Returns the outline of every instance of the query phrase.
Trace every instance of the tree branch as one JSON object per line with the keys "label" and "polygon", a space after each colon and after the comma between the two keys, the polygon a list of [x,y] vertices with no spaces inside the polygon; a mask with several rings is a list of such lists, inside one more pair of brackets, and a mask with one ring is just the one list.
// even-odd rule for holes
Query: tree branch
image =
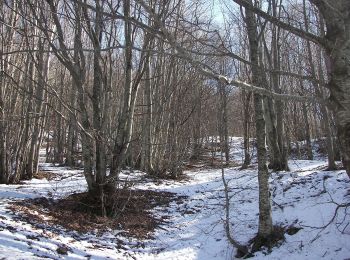
{"label": "tree branch", "polygon": [[158,27],[171,46],[177,51],[177,55],[191,63],[198,71],[209,78],[217,80],[223,84],[228,85],[236,86],[243,89],[257,93],[261,95],[269,96],[272,98],[280,100],[290,100],[298,102],[313,102],[320,103],[327,101],[319,97],[304,96],[300,96],[289,94],[281,94],[273,92],[267,89],[263,88],[244,82],[235,79],[231,79],[214,71],[207,65],[195,59],[190,55],[186,49],[181,46],[176,40],[174,36],[167,30],[165,26],[157,15],[152,8],[147,5],[144,0],[136,0],[152,17],[156,26]]}
{"label": "tree branch", "polygon": [[302,38],[313,42],[319,45],[326,47],[329,45],[327,40],[324,38],[298,28],[291,25],[282,21],[276,17],[270,15],[259,8],[254,6],[247,1],[245,0],[233,0],[234,2],[243,7],[250,10],[259,16],[272,23],[281,28]]}

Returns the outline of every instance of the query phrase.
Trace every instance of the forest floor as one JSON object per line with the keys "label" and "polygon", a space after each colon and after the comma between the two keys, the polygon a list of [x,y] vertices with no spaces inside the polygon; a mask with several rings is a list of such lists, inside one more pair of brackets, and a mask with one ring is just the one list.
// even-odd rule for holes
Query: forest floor
{"label": "forest floor", "polygon": [[[134,183],[130,195],[120,194],[121,201],[129,198],[133,207],[128,207],[121,203],[116,206],[126,208],[124,216],[117,216],[123,221],[106,223],[103,219],[90,217],[82,199],[87,189],[81,169],[72,169],[41,163],[38,178],[15,185],[0,185],[0,259],[171,259],[234,259],[235,251],[226,239],[224,227],[224,193],[220,169],[211,169],[198,164],[192,167],[181,181],[149,179],[144,173],[136,171],[123,173],[122,177],[130,183]],[[327,164],[325,159],[317,156],[318,160],[289,160],[290,172],[271,173],[270,183],[274,224],[290,231],[285,234],[285,241],[271,250],[267,249],[256,253],[252,259],[332,259],[350,259],[350,208],[342,206],[350,203],[350,182],[344,170],[332,171],[325,171]],[[234,167],[225,168],[225,176],[230,188],[230,219],[233,237],[245,245],[256,234],[258,227],[258,187],[256,165],[244,170]],[[232,144],[232,158],[239,163],[242,154],[240,138],[234,138]],[[77,201],[83,205],[77,207]]]}

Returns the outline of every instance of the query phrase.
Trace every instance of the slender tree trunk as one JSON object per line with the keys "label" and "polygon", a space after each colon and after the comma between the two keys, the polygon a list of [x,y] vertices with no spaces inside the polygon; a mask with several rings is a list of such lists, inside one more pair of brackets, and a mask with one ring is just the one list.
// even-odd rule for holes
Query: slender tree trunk
{"label": "slender tree trunk", "polygon": [[[6,138],[7,140],[6,133],[7,132],[6,127],[5,115],[4,88],[5,82],[3,77],[0,77],[0,88],[1,86],[0,93],[0,183],[4,184],[8,184],[10,175],[8,164],[7,152],[8,150],[7,143]],[[3,50],[0,50],[0,66],[1,71],[4,71],[4,61],[2,57],[2,54]]]}
{"label": "slender tree trunk", "polygon": [[[105,123],[104,125],[105,117],[103,110],[104,85],[105,81],[103,75],[102,68],[101,46],[103,25],[102,14],[103,7],[100,0],[96,0],[96,13],[94,27],[94,31],[90,30],[90,37],[93,43],[94,48],[93,65],[94,76],[93,77],[93,92],[92,96],[93,116],[93,128],[95,131],[94,135],[95,149],[94,153],[95,155],[95,175],[96,181],[94,189],[103,199],[104,193],[103,187],[105,184],[107,165],[106,156],[106,148]],[[104,202],[102,199],[102,215],[106,215],[104,206]]]}
{"label": "slender tree trunk", "polygon": [[[72,111],[69,115],[68,129],[67,134],[66,161],[66,165],[72,167],[76,166],[76,160],[75,155],[76,157],[76,146],[77,132],[76,119],[76,115],[75,111]],[[75,85],[74,87],[74,82],[71,83],[70,96],[70,105],[71,103],[74,108],[76,105],[77,95]]]}
{"label": "slender tree trunk", "polygon": [[[139,87],[139,83],[133,82],[132,77],[132,56],[133,58],[132,51],[133,44],[132,33],[132,23],[126,19],[124,27],[125,47],[125,73],[124,92],[123,105],[118,122],[117,136],[115,140],[113,151],[111,168],[111,172],[109,180],[112,185],[117,179],[122,166],[126,158],[128,151],[132,135],[133,129],[133,122],[135,106],[136,99]],[[131,8],[130,0],[123,0],[124,9],[124,13],[125,17],[130,17],[130,6]]]}
{"label": "slender tree trunk", "polygon": [[307,111],[306,104],[302,104],[302,108],[303,116],[305,124],[305,132],[306,146],[307,156],[308,160],[313,160],[312,146],[310,134],[310,127],[308,115]]}
{"label": "slender tree trunk", "polygon": [[[328,109],[323,102],[320,106],[324,128],[326,135],[326,141],[328,160],[328,170],[336,170],[335,157],[335,150],[333,142],[333,135],[331,125],[330,114]],[[325,76],[323,66],[322,51],[320,46],[317,49],[318,72],[319,78],[319,84],[314,82],[315,89],[318,96],[324,98],[324,93],[322,87],[326,86],[325,80]],[[320,14],[319,21],[320,19],[320,33],[323,38],[325,36],[324,25],[324,21]],[[311,69],[311,73],[315,73],[315,69]],[[308,47],[309,49],[309,44]]]}
{"label": "slender tree trunk", "polygon": [[249,144],[250,136],[250,108],[251,92],[246,93],[245,91],[242,91],[243,109],[243,123],[244,143],[244,161],[242,166],[242,170],[246,168],[250,165],[251,161],[250,150],[250,142]]}
{"label": "slender tree trunk", "polygon": [[[266,130],[263,107],[263,100],[261,96],[254,93],[255,122],[256,126],[256,134],[258,150],[258,172],[259,194],[259,224],[258,237],[259,237],[265,240],[269,240],[274,230],[273,226],[271,208],[269,186],[268,180],[269,178],[269,174],[267,166],[266,143]],[[259,49],[257,27],[254,14],[248,9],[246,9],[246,20],[250,50],[250,60],[252,64],[251,68],[252,70],[253,84],[257,86],[263,85],[263,74],[264,72],[259,65]]]}
{"label": "slender tree trunk", "polygon": [[5,133],[6,133],[5,126],[5,117],[4,104],[2,96],[2,90],[0,90],[0,183],[5,184],[9,183],[9,172],[7,158],[7,152],[6,154],[7,148],[6,136]]}
{"label": "slender tree trunk", "polygon": [[[284,146],[283,129],[283,112],[284,108],[282,102],[278,100],[274,100],[269,97],[264,97],[264,108],[267,133],[267,138],[269,146],[269,155],[270,159],[269,168],[276,170],[274,171],[285,170],[289,171],[288,164],[287,151]],[[270,75],[270,79],[269,83],[265,73],[263,76],[264,84],[266,89],[270,84],[270,89],[277,93],[281,93],[279,73],[275,72],[280,70],[279,37],[280,30],[276,26],[272,24],[271,51],[268,48],[265,37],[264,32],[261,32],[261,37],[264,45],[265,53],[269,66],[272,71]],[[279,17],[278,6],[280,6],[276,0],[272,0],[272,15],[277,18]],[[261,67],[263,58],[261,57]]]}
{"label": "slender tree trunk", "polygon": [[153,114],[152,95],[151,77],[150,68],[150,58],[148,53],[145,63],[144,98],[145,103],[146,107],[144,120],[143,124],[142,147],[142,155],[141,164],[142,164],[141,168],[147,172],[154,172],[153,166],[152,149],[153,148],[152,143],[152,131],[153,119],[152,112]]}
{"label": "slender tree trunk", "polygon": [[229,139],[228,132],[227,111],[227,93],[226,86],[219,83],[219,96],[220,104],[219,109],[220,107],[219,114],[219,130],[221,147],[222,148],[225,155],[225,159],[226,163],[229,163]]}
{"label": "slender tree trunk", "polygon": [[195,101],[195,115],[194,119],[193,136],[193,146],[192,157],[195,159],[199,158],[200,154],[200,150],[202,145],[201,136],[201,110],[202,112],[201,103],[201,98],[200,87],[198,83],[197,85],[196,83],[194,93],[195,91],[194,103]]}
{"label": "slender tree trunk", "polygon": [[283,160],[281,151],[278,142],[277,129],[276,125],[275,110],[273,105],[273,101],[268,97],[264,97],[263,101],[264,107],[264,112],[266,125],[268,144],[269,144],[270,160],[269,168],[273,169],[276,171],[283,170],[285,169],[284,165],[285,161]]}
{"label": "slender tree trunk", "polygon": [[[277,144],[279,148],[280,156],[279,169],[289,171],[288,160],[288,150],[286,144],[284,133],[284,124],[283,120],[284,116],[284,106],[283,102],[279,100],[275,100],[274,105],[276,117],[276,126]],[[279,39],[281,30],[276,26],[272,23],[272,51],[271,49],[272,57],[272,62],[274,71],[279,71],[281,66],[280,65],[281,59]],[[276,93],[282,93],[279,74],[275,72],[271,72],[271,80],[273,88]],[[282,6],[282,0],[272,0],[272,12],[274,17],[280,17],[280,13]]]}

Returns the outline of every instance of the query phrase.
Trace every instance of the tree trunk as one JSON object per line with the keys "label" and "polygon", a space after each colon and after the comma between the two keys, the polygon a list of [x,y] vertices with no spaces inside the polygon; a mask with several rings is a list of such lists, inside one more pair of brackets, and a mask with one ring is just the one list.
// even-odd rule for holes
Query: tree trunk
{"label": "tree trunk", "polygon": [[[276,171],[285,170],[289,171],[288,162],[288,156],[287,151],[285,148],[283,133],[283,112],[284,108],[282,102],[279,100],[274,100],[269,97],[264,97],[264,108],[267,133],[267,138],[269,146],[269,151],[270,159],[269,168],[273,169]],[[279,74],[274,71],[280,71],[280,64],[279,39],[280,29],[272,23],[271,34],[271,52],[268,48],[265,37],[264,32],[261,32],[261,36],[265,50],[266,57],[270,68],[272,71],[270,74],[270,89],[277,93],[282,93]],[[276,0],[272,0],[272,15],[277,18],[281,15],[278,10],[280,4]],[[263,77],[266,87],[268,86],[268,80],[264,73]],[[264,28],[260,29],[264,31]]]}
{"label": "tree trunk", "polygon": [[[325,87],[324,73],[322,66],[322,54],[320,46],[317,49],[317,54],[316,52],[317,58],[318,78],[319,82],[316,81],[317,76],[316,75],[316,71],[313,60],[311,45],[310,41],[307,41],[307,45],[308,59],[310,70],[311,75],[313,78],[312,83],[315,89],[316,95],[321,98],[325,98],[321,87]],[[320,104],[320,109],[323,119],[323,127],[326,134],[326,139],[328,159],[328,170],[335,170],[336,168],[334,157],[334,150],[333,145],[332,136],[327,108],[325,104]],[[308,33],[309,29],[309,25],[308,16],[306,10],[306,4],[305,0],[303,0],[303,10],[305,25],[305,29]],[[319,17],[320,22],[319,27],[320,25],[320,33],[323,38],[325,36],[324,27],[324,22],[322,17]]]}
{"label": "tree trunk", "polygon": [[306,104],[302,104],[302,108],[303,116],[305,124],[305,133],[306,145],[307,159],[309,160],[313,160],[312,144],[311,141],[310,130],[310,126],[307,111]]}
{"label": "tree trunk", "polygon": [[220,107],[219,114],[219,131],[221,147],[225,155],[225,159],[226,163],[229,163],[230,158],[229,157],[229,151],[230,151],[229,147],[229,143],[227,115],[227,93],[226,86],[220,83],[219,84],[218,88],[219,90],[219,96],[220,104],[219,109]]}
{"label": "tree trunk", "polygon": [[[267,166],[266,149],[266,129],[263,108],[263,100],[261,96],[257,94],[254,94],[254,100],[256,132],[257,143],[258,169],[259,199],[259,224],[258,237],[267,240],[269,240],[274,231],[273,227],[271,209],[269,186],[268,180],[269,178],[269,174]],[[260,86],[264,85],[263,78],[263,74],[264,72],[259,65],[259,49],[257,27],[254,14],[248,9],[246,9],[246,20],[250,50],[250,57],[253,81],[253,85]]]}
{"label": "tree trunk", "polygon": [[[350,11],[350,1],[346,0],[331,1],[327,0],[322,1],[318,0],[311,0],[318,8],[325,21],[327,29],[325,47],[328,58],[328,64],[327,68],[329,76],[329,82],[327,86],[330,91],[330,102],[331,108],[334,113],[337,128],[338,138],[340,145],[342,157],[342,162],[350,179]],[[330,5],[334,8],[329,8]]]}
{"label": "tree trunk", "polygon": [[263,106],[265,118],[267,134],[267,138],[269,146],[270,157],[270,161],[269,168],[278,171],[286,169],[284,165],[285,161],[283,159],[281,151],[279,145],[278,140],[276,123],[275,110],[273,103],[273,101],[268,97],[264,97],[263,102],[264,106]]}
{"label": "tree trunk", "polygon": [[[133,32],[132,27],[132,23],[126,19],[124,27],[125,46],[126,46],[124,55],[125,57],[125,73],[124,92],[123,105],[118,122],[118,128],[113,150],[112,153],[111,173],[110,176],[109,181],[112,186],[118,177],[119,173],[124,162],[129,148],[133,130],[133,124],[135,105],[136,100],[139,87],[139,82],[134,82],[133,85],[132,74],[133,69],[132,66],[132,62],[133,54],[132,56],[133,39],[132,34]],[[123,0],[124,9],[124,13],[125,17],[130,17],[130,6],[131,8],[130,0]]]}
{"label": "tree trunk", "polygon": [[250,142],[249,144],[250,136],[250,108],[251,92],[246,93],[245,91],[242,91],[243,109],[243,123],[244,143],[244,161],[242,166],[242,170],[246,168],[250,165],[251,161],[250,150]]}
{"label": "tree trunk", "polygon": [[[141,169],[151,174],[154,171],[153,166],[153,158],[152,156],[153,152],[152,137],[153,115],[152,95],[151,74],[150,53],[147,53],[145,58],[144,73],[145,77],[144,82],[144,102],[146,107],[145,111],[145,115],[143,119],[142,139],[141,164]],[[148,39],[145,39],[145,49],[151,47],[148,43]]]}
{"label": "tree trunk", "polygon": [[[275,100],[274,103],[276,122],[276,128],[277,142],[279,149],[280,153],[280,159],[279,166],[280,170],[289,171],[288,160],[288,150],[286,147],[286,143],[284,135],[284,121],[283,123],[284,115],[284,107],[283,102],[279,100]],[[279,46],[280,32],[281,32],[280,28],[272,24],[272,48],[271,52],[272,54],[272,59],[271,63],[274,70],[278,71],[281,69],[280,62],[281,64],[280,44]],[[271,77],[272,87],[276,93],[282,93],[279,74],[275,72],[271,72]],[[272,13],[274,17],[280,17],[282,5],[282,0],[272,0]]]}
{"label": "tree trunk", "polygon": [[[69,116],[68,127],[67,136],[67,140],[66,145],[67,143],[66,152],[66,160],[65,164],[70,167],[72,167],[76,166],[76,157],[75,159],[76,153],[77,129],[76,122],[76,116],[75,111],[72,111]],[[73,107],[75,107],[77,102],[76,103],[77,96],[76,89],[74,85],[74,82],[72,82],[72,86],[70,92],[70,105],[71,103]]]}
{"label": "tree trunk", "polygon": [[267,160],[266,149],[266,145],[265,122],[263,112],[263,106],[261,96],[257,94],[254,94],[254,102],[256,122],[256,130],[258,162],[258,172],[259,194],[259,225],[258,236],[265,238],[269,238],[273,231],[272,219],[270,197],[268,178],[269,180],[269,174],[266,162]]}
{"label": "tree trunk", "polygon": [[[93,118],[94,140],[95,145],[94,149],[95,163],[95,192],[97,191],[99,196],[104,197],[103,192],[103,186],[107,184],[105,183],[107,166],[106,155],[106,141],[107,139],[105,133],[105,118],[103,106],[103,96],[105,81],[103,76],[102,67],[101,46],[103,26],[103,20],[102,13],[103,7],[100,1],[96,0],[96,11],[94,25],[94,30],[90,29],[90,33],[89,35],[93,43],[94,50],[93,55],[93,90],[92,96]],[[101,201],[102,215],[106,215],[103,199]]]}
{"label": "tree trunk", "polygon": [[195,94],[194,100],[195,104],[195,111],[193,133],[193,145],[192,158],[197,159],[198,159],[200,155],[200,151],[202,143],[201,138],[201,110],[202,112],[201,104],[201,100],[200,85],[196,83],[194,92]]}

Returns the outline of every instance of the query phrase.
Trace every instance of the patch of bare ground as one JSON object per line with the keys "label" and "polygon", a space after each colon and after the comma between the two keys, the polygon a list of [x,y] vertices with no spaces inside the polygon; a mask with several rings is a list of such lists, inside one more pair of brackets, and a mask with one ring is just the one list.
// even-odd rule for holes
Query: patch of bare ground
{"label": "patch of bare ground", "polygon": [[180,197],[173,193],[160,191],[140,190],[142,189],[130,190],[124,190],[118,191],[105,202],[106,208],[110,214],[106,217],[101,217],[101,201],[96,197],[89,196],[89,193],[81,193],[73,194],[63,199],[55,200],[50,198],[42,197],[13,202],[8,206],[20,219],[31,224],[44,225],[48,227],[55,225],[61,226],[68,230],[84,233],[92,232],[93,233],[101,234],[110,230],[125,230],[125,235],[139,239],[151,238],[156,227],[165,223],[169,216],[163,214],[159,218],[150,211],[156,207],[167,207],[170,202],[181,200],[185,197]]}
{"label": "patch of bare ground", "polygon": [[157,185],[165,182],[165,186],[166,184],[167,186],[166,181],[171,180],[173,180],[177,182],[182,183],[186,182],[190,180],[190,178],[186,173],[182,172],[176,176],[173,176],[169,174],[163,173],[152,173],[147,175],[147,178],[153,181]]}
{"label": "patch of bare ground", "polygon": [[223,162],[220,158],[209,156],[211,155],[202,155],[197,158],[193,158],[187,162],[184,166],[184,170],[189,171],[197,171],[203,169],[221,169],[222,165],[223,166],[225,167],[223,168],[239,166],[234,162],[229,162],[227,163],[224,159]]}
{"label": "patch of bare ground", "polygon": [[33,178],[40,179],[46,179],[50,181],[51,180],[55,179],[57,176],[58,175],[52,172],[46,171],[38,171],[38,172],[34,174]]}

